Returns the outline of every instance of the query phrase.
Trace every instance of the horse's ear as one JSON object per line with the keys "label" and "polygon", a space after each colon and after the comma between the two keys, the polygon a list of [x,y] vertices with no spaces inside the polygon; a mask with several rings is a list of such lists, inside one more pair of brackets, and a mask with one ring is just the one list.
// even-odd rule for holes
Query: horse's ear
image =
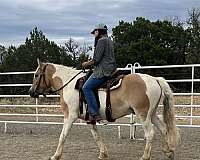
{"label": "horse's ear", "polygon": [[42,65],[42,62],[40,62],[39,58],[37,58],[37,62],[39,67],[43,66]]}

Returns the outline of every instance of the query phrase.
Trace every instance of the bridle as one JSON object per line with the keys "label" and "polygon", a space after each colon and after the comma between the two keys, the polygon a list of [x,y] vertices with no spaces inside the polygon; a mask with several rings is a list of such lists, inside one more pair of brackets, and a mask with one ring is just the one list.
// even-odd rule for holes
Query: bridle
{"label": "bridle", "polygon": [[[47,85],[47,84],[45,76],[45,72],[48,64],[46,64],[43,69],[41,73],[40,72],[39,77],[40,75],[38,83],[36,83],[36,87],[35,92],[39,93],[37,92],[38,90],[38,88],[41,82],[41,81],[43,77],[43,80],[47,89],[50,87]],[[46,94],[51,94],[55,93],[59,91],[65,87],[75,78],[81,73],[84,71],[81,71],[79,72],[68,81],[68,82],[58,89],[53,91],[51,89],[47,91],[49,92],[43,93],[44,96],[46,96]]]}
{"label": "bridle", "polygon": [[[38,92],[38,89],[42,79],[43,79],[44,83],[46,88],[49,88],[46,81],[45,74],[46,69],[48,64],[46,64],[43,69],[41,73],[39,75],[39,80],[36,84],[36,87],[35,92],[39,93]],[[44,96],[47,94],[43,93]]]}

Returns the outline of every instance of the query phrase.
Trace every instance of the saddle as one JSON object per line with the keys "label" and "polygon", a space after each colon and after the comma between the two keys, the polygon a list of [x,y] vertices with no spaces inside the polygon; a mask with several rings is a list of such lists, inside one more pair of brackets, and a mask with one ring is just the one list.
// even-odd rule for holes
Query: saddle
{"label": "saddle", "polygon": [[[97,88],[93,91],[95,95],[98,105],[100,108],[100,104],[98,92],[100,90],[104,90],[106,93],[106,111],[105,109],[106,118],[108,122],[115,122],[113,121],[117,120],[112,118],[112,113],[110,97],[110,91],[119,88],[121,85],[121,83],[124,76],[129,74],[132,72],[129,70],[117,70],[112,74],[111,79],[108,80],[103,84]],[[83,103],[87,104],[86,100],[84,94],[82,90],[82,87],[87,80],[93,72],[91,69],[89,72],[87,72],[86,76],[82,77],[78,79],[75,85],[75,90],[76,88],[79,92],[79,102],[80,114],[83,114]],[[85,120],[88,120],[89,118],[89,114],[87,105],[86,106],[86,111]]]}

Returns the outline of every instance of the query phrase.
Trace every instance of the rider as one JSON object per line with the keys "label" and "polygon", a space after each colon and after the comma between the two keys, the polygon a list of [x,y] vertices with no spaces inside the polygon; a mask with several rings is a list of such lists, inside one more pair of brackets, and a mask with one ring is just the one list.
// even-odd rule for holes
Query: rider
{"label": "rider", "polygon": [[110,78],[111,74],[116,70],[116,63],[114,53],[114,48],[112,40],[108,37],[107,30],[107,26],[104,24],[98,24],[95,28],[91,33],[91,34],[95,36],[95,41],[94,45],[95,49],[94,50],[93,59],[86,62],[82,63],[82,66],[85,68],[89,66],[94,65],[94,69],[93,73],[85,83],[82,88],[88,105],[89,115],[89,120],[92,121],[98,121],[102,120],[102,119],[99,112],[99,108],[93,90],[98,87]]}

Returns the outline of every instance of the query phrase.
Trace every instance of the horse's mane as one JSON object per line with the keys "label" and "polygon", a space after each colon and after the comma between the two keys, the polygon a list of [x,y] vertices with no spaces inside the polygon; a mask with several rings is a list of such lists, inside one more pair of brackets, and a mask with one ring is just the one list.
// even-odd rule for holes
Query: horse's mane
{"label": "horse's mane", "polygon": [[78,72],[80,72],[80,70],[78,70],[75,68],[71,67],[58,64],[51,63],[47,63],[47,64],[52,65],[56,68],[56,72],[58,72],[62,74],[63,73],[65,75],[72,76]]}

